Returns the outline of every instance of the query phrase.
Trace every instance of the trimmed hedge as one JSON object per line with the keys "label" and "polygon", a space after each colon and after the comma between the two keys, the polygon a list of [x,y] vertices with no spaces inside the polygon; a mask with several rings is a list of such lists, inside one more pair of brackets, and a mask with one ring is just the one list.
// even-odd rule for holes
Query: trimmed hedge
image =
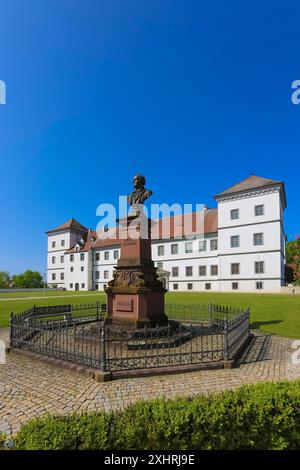
{"label": "trimmed hedge", "polygon": [[6,435],[2,433],[0,433],[0,450],[4,450],[5,448]]}
{"label": "trimmed hedge", "polygon": [[229,391],[219,394],[185,399],[142,401],[120,412],[75,414],[67,416],[47,416],[32,420],[23,426],[14,439],[13,449],[57,449],[100,449],[121,450],[134,449],[159,450],[180,449],[187,450],[210,449],[295,449],[300,447],[300,381],[288,382],[266,383],[250,386],[245,386],[235,391]]}

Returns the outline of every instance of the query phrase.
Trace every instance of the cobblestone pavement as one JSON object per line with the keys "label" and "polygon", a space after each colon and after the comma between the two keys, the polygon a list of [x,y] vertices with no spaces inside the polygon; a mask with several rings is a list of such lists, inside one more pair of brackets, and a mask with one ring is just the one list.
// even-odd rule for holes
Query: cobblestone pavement
{"label": "cobblestone pavement", "polygon": [[[234,369],[203,371],[165,376],[126,379],[105,383],[99,383],[68,370],[58,368],[40,361],[34,361],[22,356],[7,355],[6,365],[0,365],[0,432],[4,432],[8,435],[14,435],[23,423],[34,417],[47,413],[58,414],[65,414],[76,411],[97,410],[116,410],[142,399],[149,399],[163,396],[169,398],[179,396],[184,397],[221,391],[238,387],[244,384],[266,381],[300,378],[300,364],[293,366],[292,355],[296,350],[292,347],[293,340],[257,332],[254,339],[241,359],[240,366]],[[0,328],[0,339],[8,341],[8,329]]]}

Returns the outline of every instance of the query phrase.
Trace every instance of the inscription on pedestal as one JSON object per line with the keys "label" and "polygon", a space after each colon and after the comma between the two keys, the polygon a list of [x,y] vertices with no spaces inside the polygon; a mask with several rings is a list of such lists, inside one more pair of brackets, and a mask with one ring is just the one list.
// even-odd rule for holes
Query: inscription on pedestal
{"label": "inscription on pedestal", "polygon": [[124,300],[122,301],[117,301],[116,306],[117,311],[133,312],[133,300]]}

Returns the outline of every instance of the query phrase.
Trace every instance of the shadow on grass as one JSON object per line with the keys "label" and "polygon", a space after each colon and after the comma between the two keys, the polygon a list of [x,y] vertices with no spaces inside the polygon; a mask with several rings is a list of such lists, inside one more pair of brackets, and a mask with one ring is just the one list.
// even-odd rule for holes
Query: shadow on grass
{"label": "shadow on grass", "polygon": [[270,321],[257,321],[250,324],[250,329],[260,329],[261,326],[270,325],[272,325],[282,323],[282,320],[274,320]]}

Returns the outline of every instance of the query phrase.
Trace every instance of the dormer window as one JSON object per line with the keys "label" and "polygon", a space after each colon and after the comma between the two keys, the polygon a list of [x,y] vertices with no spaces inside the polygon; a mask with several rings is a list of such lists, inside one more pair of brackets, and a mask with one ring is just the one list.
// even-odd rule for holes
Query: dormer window
{"label": "dormer window", "polygon": [[80,250],[80,246],[78,242],[75,247],[75,251],[78,252]]}

